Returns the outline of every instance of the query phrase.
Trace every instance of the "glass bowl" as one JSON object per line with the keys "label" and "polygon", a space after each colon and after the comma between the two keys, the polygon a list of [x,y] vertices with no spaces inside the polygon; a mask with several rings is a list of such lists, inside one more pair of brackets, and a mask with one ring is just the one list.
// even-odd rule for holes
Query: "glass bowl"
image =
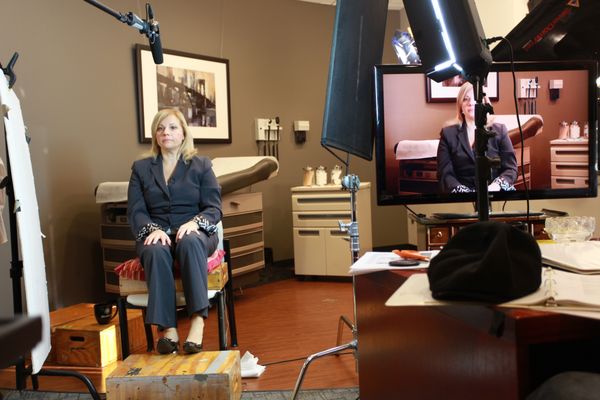
{"label": "glass bowl", "polygon": [[589,240],[593,235],[595,228],[595,218],[591,216],[569,216],[565,217],[554,217],[546,218],[544,230],[552,240],[559,242],[579,242]]}

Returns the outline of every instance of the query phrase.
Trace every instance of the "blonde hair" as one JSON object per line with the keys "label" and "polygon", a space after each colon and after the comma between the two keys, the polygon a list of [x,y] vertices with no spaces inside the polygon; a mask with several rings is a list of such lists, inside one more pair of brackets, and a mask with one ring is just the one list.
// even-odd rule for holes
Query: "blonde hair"
{"label": "blonde hair", "polygon": [[[469,91],[473,91],[473,85],[469,82],[465,82],[459,89],[457,96],[456,103],[456,114],[455,118],[445,123],[444,126],[455,125],[461,125],[465,122],[465,118],[463,113],[462,108],[463,101]],[[486,126],[490,126],[495,118],[491,115],[488,115]],[[486,97],[484,97],[483,102],[485,103],[489,103],[489,99]]]}
{"label": "blonde hair", "polygon": [[156,136],[158,127],[164,119],[170,116],[175,116],[178,120],[183,130],[184,136],[183,141],[178,150],[185,162],[191,160],[196,154],[196,150],[194,147],[193,138],[183,114],[177,108],[165,108],[157,112],[153,119],[151,126],[151,136],[152,144],[150,152],[150,155],[155,158],[161,153],[161,149],[158,144]]}
{"label": "blonde hair", "polygon": [[465,82],[460,88],[457,96],[456,105],[456,115],[455,119],[457,124],[462,125],[465,120],[464,115],[462,111],[462,107],[463,101],[466,95],[469,90],[473,91],[473,85],[469,82]]}

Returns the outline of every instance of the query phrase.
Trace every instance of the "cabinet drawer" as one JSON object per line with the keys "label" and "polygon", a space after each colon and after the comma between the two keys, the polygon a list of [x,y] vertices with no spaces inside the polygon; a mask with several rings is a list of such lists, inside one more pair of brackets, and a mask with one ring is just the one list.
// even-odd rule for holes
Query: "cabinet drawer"
{"label": "cabinet drawer", "polygon": [[108,247],[131,248],[135,248],[135,240],[131,231],[130,227],[127,225],[106,225],[102,224],[101,227],[101,247]]}
{"label": "cabinet drawer", "polygon": [[306,194],[292,194],[292,211],[319,211],[339,210],[343,211],[350,210],[351,206],[350,201],[350,195],[349,193],[341,191],[338,193],[316,194],[312,195]]}
{"label": "cabinet drawer", "polygon": [[222,198],[222,211],[224,215],[252,212],[253,211],[262,210],[262,193],[244,193],[242,194],[235,194],[227,195]]}
{"label": "cabinet drawer", "polygon": [[439,227],[432,227],[428,228],[428,243],[431,245],[445,245],[448,241],[450,237],[450,226],[441,226]]}
{"label": "cabinet drawer", "polygon": [[325,275],[326,271],[327,255],[324,229],[315,229],[293,228],[294,250],[294,263],[296,275]]}
{"label": "cabinet drawer", "polygon": [[557,176],[551,176],[551,186],[554,190],[554,188],[588,188],[588,181],[587,177],[579,177]]}
{"label": "cabinet drawer", "polygon": [[587,145],[573,145],[571,146],[551,146],[550,150],[551,152],[551,162],[578,162],[587,164],[588,158],[588,149]]}
{"label": "cabinet drawer", "polygon": [[229,240],[231,250],[232,249],[242,248],[254,246],[255,247],[263,245],[263,234],[262,230],[257,230],[257,231],[245,233],[243,234],[231,235],[226,238]]}
{"label": "cabinet drawer", "polygon": [[264,252],[262,247],[246,254],[236,255],[232,250],[231,259],[232,273],[234,277],[242,273],[245,273],[260,269],[264,267]]}
{"label": "cabinet drawer", "polygon": [[227,238],[229,234],[233,234],[237,232],[245,231],[250,230],[262,229],[262,212],[258,211],[259,212],[250,212],[241,214],[226,216],[223,219],[224,234]]}
{"label": "cabinet drawer", "polygon": [[345,212],[342,211],[338,212],[328,212],[293,212],[293,227],[335,227],[339,226],[338,221],[341,221],[346,223],[350,221],[351,217],[351,211]]}
{"label": "cabinet drawer", "polygon": [[103,250],[103,259],[105,263],[108,262],[117,263],[119,264],[130,259],[138,257],[137,256],[135,249],[136,248],[128,249],[108,248],[104,247]]}
{"label": "cabinet drawer", "polygon": [[582,163],[576,162],[551,162],[551,175],[554,176],[585,177],[587,177],[589,173],[589,169],[587,161]]}

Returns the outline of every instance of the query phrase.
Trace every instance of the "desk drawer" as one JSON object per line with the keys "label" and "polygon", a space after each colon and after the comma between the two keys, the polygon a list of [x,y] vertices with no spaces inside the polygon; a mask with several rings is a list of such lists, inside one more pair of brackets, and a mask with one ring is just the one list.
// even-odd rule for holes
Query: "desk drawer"
{"label": "desk drawer", "polygon": [[436,226],[428,228],[428,245],[442,246],[446,244],[450,238],[451,234],[451,227],[447,226]]}

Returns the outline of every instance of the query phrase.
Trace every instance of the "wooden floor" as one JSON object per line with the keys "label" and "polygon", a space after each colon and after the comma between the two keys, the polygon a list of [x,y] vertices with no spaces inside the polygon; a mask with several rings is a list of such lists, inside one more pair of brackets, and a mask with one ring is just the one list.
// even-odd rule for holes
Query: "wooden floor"
{"label": "wooden floor", "polygon": [[[340,315],[345,315],[353,320],[352,282],[341,282],[287,279],[243,290],[236,290],[235,308],[240,356],[248,351],[258,358],[259,364],[267,367],[265,372],[258,378],[243,379],[243,391],[289,390],[293,389],[302,366],[307,356],[335,346]],[[355,360],[352,352],[338,356],[328,356],[312,361],[301,389],[358,387],[358,379],[355,368]],[[85,387],[73,378],[40,377],[40,390],[85,392]],[[210,350],[218,350],[218,337],[215,310],[211,310],[205,329],[204,348]],[[15,388],[14,369],[0,371],[0,388]],[[180,323],[180,336],[185,338],[188,328],[187,318],[181,318]],[[348,343],[352,338],[351,331],[344,325],[342,343]],[[113,368],[105,367],[103,374],[108,375]]]}

